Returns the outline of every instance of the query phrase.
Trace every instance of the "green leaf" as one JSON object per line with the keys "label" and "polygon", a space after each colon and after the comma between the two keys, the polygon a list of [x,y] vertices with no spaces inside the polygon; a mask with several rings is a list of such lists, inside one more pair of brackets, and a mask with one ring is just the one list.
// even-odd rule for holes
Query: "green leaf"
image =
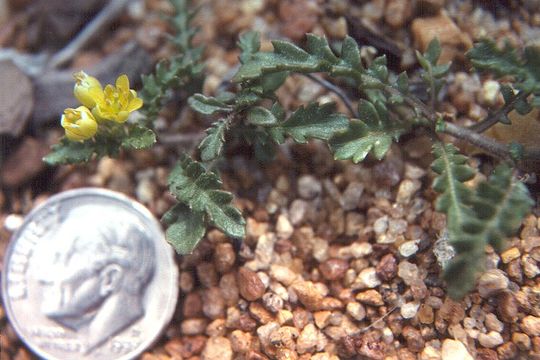
{"label": "green leaf", "polygon": [[310,138],[314,138],[324,140],[328,140],[337,132],[343,131],[347,127],[348,121],[346,116],[339,113],[335,113],[335,105],[331,103],[320,105],[316,103],[311,103],[306,107],[301,107],[294,112],[288,119],[279,123],[271,129],[272,136],[277,143],[283,143],[285,136],[289,136],[299,143],[306,143]]}
{"label": "green leaf", "polygon": [[360,61],[358,48],[353,38],[345,38],[340,57],[333,53],[326,39],[312,34],[308,34],[306,51],[288,41],[276,40],[272,42],[274,48],[272,52],[257,52],[250,55],[242,65],[233,79],[233,81],[240,82],[250,81],[259,78],[265,74],[287,71],[304,73],[321,72],[328,72],[334,75],[346,76],[359,81],[363,69]]}
{"label": "green leaf", "polygon": [[224,144],[225,140],[225,132],[227,129],[227,123],[225,120],[221,120],[214,123],[210,128],[206,130],[207,136],[203,139],[199,145],[201,160],[205,161],[210,161],[215,159],[219,157],[223,149]]}
{"label": "green leaf", "polygon": [[202,114],[207,115],[211,115],[220,112],[228,113],[232,111],[232,109],[230,106],[214,97],[208,97],[204,95],[200,94],[195,94],[188,99],[188,103],[192,109]]}
{"label": "green leaf", "polygon": [[64,137],[59,143],[52,146],[52,151],[42,159],[49,165],[71,164],[87,162],[91,159],[95,151],[94,144],[91,140],[80,142],[71,141]]}
{"label": "green leaf", "polygon": [[166,233],[167,241],[173,246],[177,253],[183,255],[191,253],[205,234],[206,230],[204,219],[204,213],[202,212],[191,211],[186,205],[180,203],[175,205],[164,214],[161,221],[167,226]]}
{"label": "green leaf", "polygon": [[244,63],[250,59],[252,54],[256,53],[260,48],[260,34],[255,31],[248,31],[240,36],[238,43],[238,45],[241,51],[240,60],[241,63]]}
{"label": "green leaf", "polygon": [[456,256],[444,270],[444,277],[448,284],[448,292],[453,298],[460,299],[474,287],[477,272],[482,269],[485,258],[485,245],[490,244],[501,251],[505,237],[513,234],[519,227],[523,218],[532,206],[532,202],[524,185],[513,178],[511,169],[505,164],[498,166],[488,181],[480,183],[475,191],[463,184],[474,176],[474,171],[467,164],[467,158],[459,154],[456,148],[451,144],[444,145],[439,143],[434,145],[433,151],[435,158],[431,168],[439,175],[434,181],[433,188],[441,194],[436,203],[436,210],[446,212],[449,241],[456,251]]}
{"label": "green leaf", "polygon": [[247,112],[247,123],[254,125],[267,126],[275,125],[277,122],[275,115],[271,111],[267,109],[262,107],[257,106],[255,107],[251,107]]}
{"label": "green leaf", "polygon": [[507,42],[502,48],[498,48],[494,41],[487,40],[483,40],[467,53],[468,56],[476,69],[488,72],[493,74],[498,78],[511,76],[514,80],[513,87],[518,90],[522,91],[526,94],[533,93],[537,94],[540,93],[540,51],[538,47],[534,45],[528,46],[524,48],[523,52],[520,52],[515,49]]}
{"label": "green leaf", "polygon": [[441,52],[441,47],[438,38],[434,38],[429,43],[425,53],[424,54],[425,59],[434,66],[436,64],[440,56]]}
{"label": "green leaf", "polygon": [[150,129],[145,127],[135,125],[130,127],[129,130],[128,135],[122,139],[122,147],[130,149],[143,149],[151,147],[156,141],[156,137],[154,132]]}
{"label": "green leaf", "polygon": [[377,159],[382,159],[390,147],[393,140],[397,141],[402,134],[408,131],[409,126],[404,123],[396,123],[389,120],[387,112],[380,105],[378,108],[370,102],[362,99],[359,104],[359,116],[361,120],[352,120],[346,130],[337,134],[330,139],[329,143],[336,159],[343,160],[350,159],[356,163],[364,160],[368,153],[372,152]]}
{"label": "green leaf", "polygon": [[230,204],[233,197],[230,193],[221,190],[222,183],[217,174],[206,171],[202,164],[186,157],[174,168],[169,177],[169,188],[172,194],[175,195],[179,202],[187,204],[192,211],[197,212],[204,212],[208,217],[212,224],[221,230],[229,236],[237,238],[243,238],[245,234],[245,222],[239,210]]}
{"label": "green leaf", "polygon": [[433,146],[433,152],[435,159],[432,164],[432,170],[436,172],[439,176],[435,178],[433,185],[434,190],[441,193],[436,202],[436,210],[452,214],[448,216],[448,226],[450,242],[455,241],[456,236],[459,234],[461,225],[467,216],[473,216],[469,206],[472,200],[473,193],[472,190],[465,186],[464,182],[473,178],[475,173],[473,169],[467,165],[468,158],[464,156],[451,144],[442,145],[438,143]]}
{"label": "green leaf", "polygon": [[[473,204],[473,208],[480,222],[482,222],[482,230],[481,234],[489,244],[500,251],[503,249],[503,240],[507,237],[513,235],[519,228],[524,217],[530,210],[534,203],[531,198],[525,185],[513,177],[511,168],[507,164],[502,164],[497,167],[488,181],[480,183],[477,188],[475,200]],[[464,225],[467,226],[467,220]]]}

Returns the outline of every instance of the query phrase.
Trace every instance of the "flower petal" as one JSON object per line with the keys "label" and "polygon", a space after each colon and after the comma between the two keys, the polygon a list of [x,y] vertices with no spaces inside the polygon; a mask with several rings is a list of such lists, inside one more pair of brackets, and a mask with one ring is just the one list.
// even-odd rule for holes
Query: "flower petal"
{"label": "flower petal", "polygon": [[142,107],[143,106],[143,102],[142,99],[138,98],[135,98],[130,101],[126,110],[130,112],[134,111]]}
{"label": "flower petal", "polygon": [[129,80],[127,76],[128,75],[122,74],[116,80],[116,86],[119,91],[120,89],[120,92],[127,93],[129,92]]}

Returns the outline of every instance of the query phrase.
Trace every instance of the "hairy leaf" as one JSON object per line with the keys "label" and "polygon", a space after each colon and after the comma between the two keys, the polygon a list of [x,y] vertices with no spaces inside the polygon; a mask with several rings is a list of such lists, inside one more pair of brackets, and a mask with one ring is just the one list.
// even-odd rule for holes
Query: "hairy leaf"
{"label": "hairy leaf", "polygon": [[447,225],[449,236],[449,242],[455,249],[456,255],[444,270],[444,277],[448,284],[448,292],[452,297],[457,299],[461,298],[474,287],[477,272],[482,269],[485,258],[485,245],[490,244],[500,250],[506,237],[511,235],[516,231],[525,215],[530,209],[531,201],[524,185],[513,179],[511,169],[505,165],[498,166],[488,181],[479,184],[475,192],[462,183],[474,177],[474,172],[467,164],[467,158],[459,154],[457,149],[452,145],[435,144],[433,151],[436,158],[432,165],[432,169],[439,175],[435,180],[433,186],[435,190],[441,194],[437,200],[435,209],[447,213]]}
{"label": "hairy leaf", "polygon": [[214,123],[210,128],[206,130],[207,136],[203,139],[199,145],[199,148],[201,152],[201,160],[206,161],[210,161],[215,159],[220,156],[224,145],[225,137],[225,132],[227,128],[227,123],[225,120],[221,120]]}
{"label": "hairy leaf", "polygon": [[320,72],[328,72],[333,75],[346,76],[359,80],[363,69],[360,60],[358,47],[354,39],[348,37],[344,40],[340,56],[333,53],[326,39],[312,34],[308,34],[306,51],[288,41],[276,40],[272,42],[274,48],[273,52],[257,52],[248,57],[243,58],[245,61],[240,68],[233,80],[239,82],[243,82],[259,78],[264,74],[286,71],[290,71],[303,73]]}
{"label": "hairy leaf", "polygon": [[452,234],[459,233],[461,225],[467,217],[472,216],[472,211],[470,207],[472,201],[473,191],[463,184],[473,178],[475,173],[473,169],[467,165],[468,158],[460,154],[458,150],[451,144],[443,145],[438,143],[433,146],[433,152],[435,159],[432,164],[432,168],[439,176],[434,180],[433,187],[435,191],[441,193],[436,202],[436,210],[450,214],[448,217],[448,224],[450,239],[452,243]]}
{"label": "hairy leaf", "polygon": [[277,120],[275,115],[271,111],[267,109],[262,107],[257,106],[250,108],[247,112],[247,123],[254,125],[265,126],[271,126],[276,124]]}
{"label": "hairy leaf", "polygon": [[189,104],[192,109],[202,114],[211,115],[216,113],[221,112],[227,113],[232,111],[232,108],[223,101],[217,98],[212,97],[208,97],[201,94],[195,94],[189,98],[188,101]]}
{"label": "hairy leaf", "polygon": [[169,188],[171,193],[175,195],[179,202],[187,204],[192,211],[205,213],[208,217],[212,224],[220,229],[229,236],[239,238],[244,237],[245,231],[245,222],[239,210],[234,207],[231,203],[233,197],[231,193],[221,190],[222,183],[217,174],[207,171],[202,164],[186,157],[179,163],[171,173],[169,177]]}
{"label": "hairy leaf", "polygon": [[167,226],[166,233],[166,237],[169,243],[173,246],[177,253],[182,254],[180,255],[190,254],[205,234],[206,230],[203,212],[192,211],[190,208],[183,204],[180,203],[175,205],[164,214],[161,220]]}
{"label": "hairy leaf", "polygon": [[130,149],[143,149],[151,147],[156,141],[156,137],[154,132],[150,129],[145,127],[135,125],[130,127],[129,132],[126,137],[122,138],[122,147]]}
{"label": "hairy leaf", "polygon": [[71,164],[87,162],[91,159],[95,151],[95,144],[90,140],[83,142],[75,142],[64,138],[59,143],[52,146],[52,151],[43,158],[46,163],[50,165]]}
{"label": "hairy leaf", "polygon": [[540,94],[540,51],[537,46],[533,45],[525,47],[524,51],[520,53],[507,42],[503,48],[498,48],[494,41],[484,40],[477,44],[467,54],[475,68],[493,73],[498,77],[511,76],[515,79],[514,87],[522,92]]}
{"label": "hairy leaf", "polygon": [[193,37],[198,30],[191,25],[195,12],[189,10],[189,0],[170,0],[176,14],[168,19],[174,29],[174,33],[169,39],[172,44],[174,44],[179,52],[179,55],[172,57],[166,61],[161,61],[157,64],[153,74],[145,75],[142,76],[143,87],[140,92],[140,96],[144,102],[144,107],[140,110],[147,118],[147,123],[149,126],[161,109],[163,105],[170,97],[170,89],[177,89],[181,88],[188,93],[194,93],[202,89],[204,65],[202,63],[202,59],[203,47],[193,45]]}
{"label": "hairy leaf", "polygon": [[390,147],[393,140],[397,141],[402,134],[407,131],[409,126],[403,123],[395,123],[390,120],[386,111],[380,105],[378,108],[370,102],[361,99],[359,106],[359,112],[360,120],[352,120],[345,131],[337,134],[330,139],[329,143],[336,159],[343,160],[350,159],[356,163],[364,160],[368,153],[372,152],[377,159],[382,159]]}
{"label": "hairy leaf", "polygon": [[287,119],[272,127],[271,132],[272,136],[277,143],[283,143],[285,136],[289,136],[299,143],[305,143],[311,138],[326,140],[330,139],[336,132],[344,131],[347,127],[348,121],[346,116],[339,113],[335,113],[335,106],[331,103],[320,105],[316,103],[311,103],[305,108],[302,106],[298,109]]}
{"label": "hairy leaf", "polygon": [[260,34],[255,31],[248,31],[240,36],[238,43],[238,45],[241,51],[241,54],[239,58],[241,63],[244,63],[250,59],[252,54],[256,53],[260,48]]}

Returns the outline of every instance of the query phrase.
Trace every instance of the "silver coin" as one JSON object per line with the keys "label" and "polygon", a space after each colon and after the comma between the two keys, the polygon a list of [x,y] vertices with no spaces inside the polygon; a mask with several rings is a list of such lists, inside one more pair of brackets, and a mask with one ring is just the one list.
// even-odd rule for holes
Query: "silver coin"
{"label": "silver coin", "polygon": [[178,273],[172,249],[166,242],[160,225],[145,207],[118,193],[100,189],[77,189],[53,196],[29,214],[22,225],[13,236],[6,254],[2,276],[2,296],[9,319],[20,337],[39,356],[48,359],[131,359],[138,355],[154,342],[171,319],[176,305],[178,293]]}

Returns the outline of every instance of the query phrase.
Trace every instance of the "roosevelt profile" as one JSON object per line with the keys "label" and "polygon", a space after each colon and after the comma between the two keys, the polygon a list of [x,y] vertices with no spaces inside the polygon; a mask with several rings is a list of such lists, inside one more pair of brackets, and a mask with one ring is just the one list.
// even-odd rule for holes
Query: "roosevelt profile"
{"label": "roosevelt profile", "polygon": [[87,354],[100,346],[107,340],[144,316],[144,295],[147,287],[153,276],[155,268],[155,256],[152,241],[146,236],[142,226],[133,218],[123,217],[118,213],[107,214],[103,209],[93,210],[91,206],[85,206],[69,213],[60,225],[53,239],[48,261],[39,272],[38,277],[43,289],[43,297],[41,311],[46,317],[63,326],[84,336],[84,350]]}

